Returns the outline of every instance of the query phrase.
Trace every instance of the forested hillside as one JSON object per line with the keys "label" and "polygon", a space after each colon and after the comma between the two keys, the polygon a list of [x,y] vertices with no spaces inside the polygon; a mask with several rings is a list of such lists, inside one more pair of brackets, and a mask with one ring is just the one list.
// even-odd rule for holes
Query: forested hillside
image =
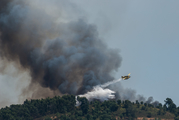
{"label": "forested hillside", "polygon": [[172,119],[179,120],[179,107],[176,107],[171,98],[167,98],[164,105],[160,104],[156,106],[149,104],[141,102],[136,101],[135,103],[127,100],[123,101],[119,100],[115,101],[116,100],[112,100],[101,102],[97,100],[90,102],[85,98],[84,97],[82,98],[78,97],[77,100],[81,102],[80,106],[75,106],[76,104],[75,96],[73,95],[65,95],[61,97],[57,96],[53,98],[49,98],[38,100],[27,100],[21,105],[12,105],[9,107],[1,108],[0,111],[0,120],[34,120],[32,119],[39,120],[49,120],[53,119],[58,120],[109,120],[118,120],[122,119],[131,120],[135,119],[138,117],[152,118],[156,118],[156,120],[159,120],[163,118],[168,119]]}

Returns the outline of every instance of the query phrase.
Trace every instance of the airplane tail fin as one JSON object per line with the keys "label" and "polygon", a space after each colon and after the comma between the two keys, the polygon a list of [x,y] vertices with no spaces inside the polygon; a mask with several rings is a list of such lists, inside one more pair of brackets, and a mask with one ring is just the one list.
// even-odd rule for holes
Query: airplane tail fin
{"label": "airplane tail fin", "polygon": [[129,76],[131,73],[128,74],[128,75]]}

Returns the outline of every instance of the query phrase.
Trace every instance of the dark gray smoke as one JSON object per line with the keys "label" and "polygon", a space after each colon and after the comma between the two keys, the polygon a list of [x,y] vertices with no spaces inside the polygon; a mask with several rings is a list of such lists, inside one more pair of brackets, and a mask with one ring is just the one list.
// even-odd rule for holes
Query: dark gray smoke
{"label": "dark gray smoke", "polygon": [[[149,97],[146,102],[147,104],[151,104],[155,106],[158,106],[159,105],[159,102],[158,101],[154,101],[153,97]],[[154,101],[154,102],[153,102]]]}
{"label": "dark gray smoke", "polygon": [[146,102],[147,104],[151,104],[153,101],[153,97],[149,97]]}
{"label": "dark gray smoke", "polygon": [[54,91],[59,90],[63,94],[81,94],[91,90],[93,86],[115,79],[111,75],[111,73],[119,68],[121,62],[121,58],[116,50],[107,48],[107,47],[98,36],[96,26],[88,23],[83,19],[71,19],[72,13],[68,14],[69,11],[66,11],[65,7],[70,7],[60,0],[53,0],[49,5],[49,1],[43,0],[29,0],[25,1],[17,0],[0,0],[0,53],[2,58],[5,58],[9,61],[13,61],[20,65],[23,70],[30,70],[31,79],[31,85],[28,87],[32,87],[36,83],[40,84],[43,88],[49,88]]}
{"label": "dark gray smoke", "polygon": [[115,94],[117,101],[118,99],[125,100],[129,100],[135,102],[137,99],[140,103],[141,101],[145,102],[146,100],[146,98],[145,97],[141,95],[137,95],[136,91],[132,89],[127,88],[123,88],[123,87],[120,83],[119,81],[118,83],[114,84],[112,84],[108,87],[112,90],[117,92]]}
{"label": "dark gray smoke", "polygon": [[116,100],[120,99],[121,100],[129,100],[133,102],[137,102],[135,101],[138,100],[138,102],[143,102],[149,104],[151,104],[155,106],[158,106],[159,102],[158,101],[154,101],[153,97],[149,97],[148,99],[145,97],[141,95],[137,95],[136,91],[132,89],[127,88],[123,88],[121,84],[119,83],[121,82],[119,82],[115,84],[111,84],[109,87],[110,89],[116,92],[115,95]]}

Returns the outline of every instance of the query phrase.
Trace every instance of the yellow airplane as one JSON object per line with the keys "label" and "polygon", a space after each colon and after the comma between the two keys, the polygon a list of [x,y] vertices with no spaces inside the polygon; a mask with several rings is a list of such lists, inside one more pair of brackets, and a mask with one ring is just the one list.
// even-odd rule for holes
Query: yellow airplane
{"label": "yellow airplane", "polygon": [[125,80],[129,79],[131,77],[128,75],[132,74],[130,73],[126,76],[121,76],[122,79]]}

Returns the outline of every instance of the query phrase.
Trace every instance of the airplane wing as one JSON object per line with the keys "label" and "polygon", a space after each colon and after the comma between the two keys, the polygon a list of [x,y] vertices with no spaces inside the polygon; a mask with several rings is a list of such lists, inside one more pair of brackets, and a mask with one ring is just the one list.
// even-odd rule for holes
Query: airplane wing
{"label": "airplane wing", "polygon": [[128,75],[129,76],[131,73],[128,74]]}

